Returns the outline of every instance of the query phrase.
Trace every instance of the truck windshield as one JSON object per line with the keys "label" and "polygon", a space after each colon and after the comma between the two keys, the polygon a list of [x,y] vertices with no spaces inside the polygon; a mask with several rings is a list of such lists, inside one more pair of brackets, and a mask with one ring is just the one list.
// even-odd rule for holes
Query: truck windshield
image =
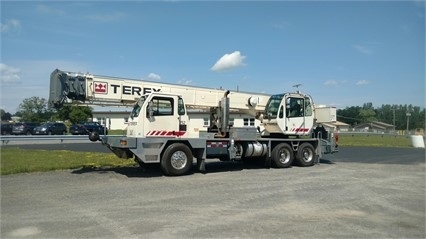
{"label": "truck windshield", "polygon": [[134,117],[138,117],[141,109],[145,101],[146,97],[144,96],[142,96],[137,102],[134,106],[131,114],[131,118],[133,119]]}
{"label": "truck windshield", "polygon": [[284,96],[284,94],[279,94],[277,95],[272,95],[269,99],[267,104],[265,108],[266,110],[266,116],[272,118],[276,118],[277,116],[280,104]]}

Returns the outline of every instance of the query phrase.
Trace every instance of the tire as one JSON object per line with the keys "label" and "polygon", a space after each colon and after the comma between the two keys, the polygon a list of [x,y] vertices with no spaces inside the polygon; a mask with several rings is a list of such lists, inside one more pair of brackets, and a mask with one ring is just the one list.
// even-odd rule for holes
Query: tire
{"label": "tire", "polygon": [[312,144],[305,142],[300,145],[296,154],[296,161],[298,165],[304,167],[313,166],[316,160],[317,155],[316,155],[314,147],[313,148]]}
{"label": "tire", "polygon": [[293,162],[294,156],[293,150],[292,149],[289,144],[284,143],[282,143],[275,146],[272,151],[272,163],[273,161],[275,167],[280,168],[287,168],[291,166]]}
{"label": "tire", "polygon": [[179,143],[175,143],[168,146],[164,152],[161,161],[161,169],[165,175],[174,176],[178,176],[187,174],[190,170],[192,166],[193,160],[193,156],[191,150],[185,144]]}
{"label": "tire", "polygon": [[52,135],[52,131],[48,131],[47,135],[48,133],[48,135]]}
{"label": "tire", "polygon": [[32,133],[28,130],[26,133],[26,135],[32,135]]}

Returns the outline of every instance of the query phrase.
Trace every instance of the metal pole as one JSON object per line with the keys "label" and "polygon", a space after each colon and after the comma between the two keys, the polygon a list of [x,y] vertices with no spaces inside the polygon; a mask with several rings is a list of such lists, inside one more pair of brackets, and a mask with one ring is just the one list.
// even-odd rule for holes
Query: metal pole
{"label": "metal pole", "polygon": [[393,132],[395,133],[396,129],[395,122],[396,124],[395,119],[395,113],[396,109],[392,109],[393,113]]}
{"label": "metal pole", "polygon": [[409,132],[409,118],[411,115],[411,113],[407,111],[406,115],[407,117],[407,124],[406,133],[408,136]]}

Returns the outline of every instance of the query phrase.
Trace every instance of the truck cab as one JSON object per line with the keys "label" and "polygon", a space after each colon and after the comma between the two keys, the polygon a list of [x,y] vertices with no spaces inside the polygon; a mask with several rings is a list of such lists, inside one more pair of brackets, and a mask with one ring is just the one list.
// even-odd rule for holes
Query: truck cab
{"label": "truck cab", "polygon": [[297,93],[288,93],[286,94],[280,94],[272,95],[266,105],[263,120],[263,124],[265,128],[266,132],[270,136],[280,137],[284,135],[288,136],[295,135],[295,136],[310,135],[314,120],[313,108],[313,102],[310,96]]}
{"label": "truck cab", "polygon": [[128,122],[127,135],[129,137],[176,137],[187,136],[187,128],[188,116],[186,113],[186,109],[183,100],[181,96],[161,93],[152,93],[154,94],[143,95],[134,106]]}

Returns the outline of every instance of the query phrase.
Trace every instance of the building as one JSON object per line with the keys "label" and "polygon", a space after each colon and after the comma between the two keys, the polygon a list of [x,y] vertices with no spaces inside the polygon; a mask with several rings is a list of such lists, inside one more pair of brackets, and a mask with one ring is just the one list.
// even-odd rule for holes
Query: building
{"label": "building", "polygon": [[321,124],[323,124],[325,128],[332,129],[333,129],[333,131],[343,132],[347,132],[350,131],[350,125],[343,122],[337,121],[333,122],[325,122]]}
{"label": "building", "polygon": [[[125,130],[127,126],[128,121],[131,111],[93,111],[93,121],[101,123],[102,125],[106,125],[107,128],[111,130]],[[253,116],[235,113],[230,112],[230,123],[235,127],[242,127],[246,126],[261,127],[260,121],[255,119]],[[206,128],[209,126],[210,116],[209,112],[192,112],[188,114],[190,115],[191,121],[196,122]]]}
{"label": "building", "polygon": [[371,122],[359,124],[353,127],[354,132],[355,131],[366,132],[385,133],[388,133],[393,131],[394,129],[394,125],[385,123],[384,122],[374,121],[372,122]]}

